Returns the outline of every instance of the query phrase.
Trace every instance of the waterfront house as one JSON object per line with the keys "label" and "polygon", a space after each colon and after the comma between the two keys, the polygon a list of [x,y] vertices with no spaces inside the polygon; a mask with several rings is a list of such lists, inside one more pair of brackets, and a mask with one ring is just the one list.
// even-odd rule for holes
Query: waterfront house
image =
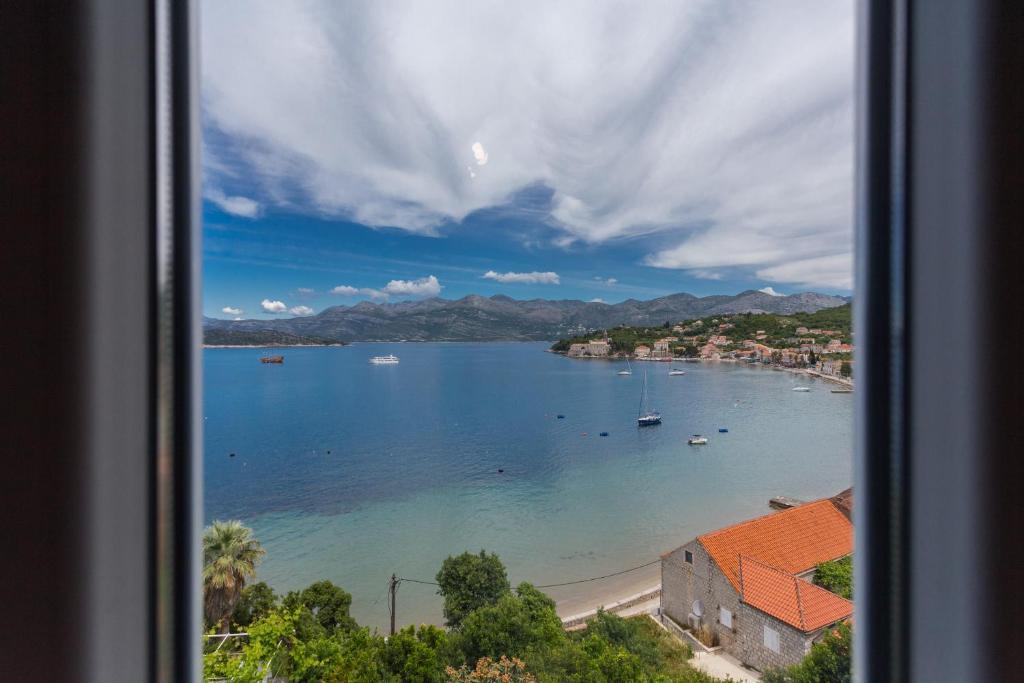
{"label": "waterfront house", "polygon": [[797,664],[832,627],[852,616],[853,603],[811,583],[817,564],[851,555],[853,548],[853,526],[832,501],[824,499],[747,521],[705,534],[662,556],[662,616],[684,627],[710,630],[724,649],[745,664],[760,670]]}
{"label": "waterfront house", "polygon": [[717,346],[711,343],[709,343],[700,348],[700,358],[705,359],[717,360],[721,358],[721,353]]}
{"label": "waterfront house", "polygon": [[583,356],[586,352],[587,344],[583,343],[572,343],[567,352],[568,357],[579,357]]}
{"label": "waterfront house", "polygon": [[634,356],[639,359],[649,358],[651,355],[651,348],[645,345],[637,345],[634,350]]}
{"label": "waterfront house", "polygon": [[801,326],[796,328],[795,333],[798,335],[804,335],[808,334],[808,328],[804,326]]}
{"label": "waterfront house", "polygon": [[606,357],[609,355],[611,347],[609,341],[604,339],[599,340],[591,340],[587,345],[587,355],[594,357]]}
{"label": "waterfront house", "polygon": [[678,341],[678,337],[665,337],[654,342],[653,345],[652,357],[663,358],[669,358],[672,356],[671,349],[671,344]]}
{"label": "waterfront house", "polygon": [[571,344],[568,350],[567,355],[571,357],[605,357],[609,356],[611,348],[609,341],[604,339],[599,340],[593,340],[583,343],[577,343]]}

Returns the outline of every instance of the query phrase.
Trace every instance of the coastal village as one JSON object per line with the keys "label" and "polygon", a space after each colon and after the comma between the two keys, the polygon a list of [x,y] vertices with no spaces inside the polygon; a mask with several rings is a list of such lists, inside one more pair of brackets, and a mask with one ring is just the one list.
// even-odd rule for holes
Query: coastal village
{"label": "coastal village", "polygon": [[617,327],[557,342],[551,350],[579,359],[603,359],[626,358],[637,361],[670,362],[678,360],[728,361],[754,363],[801,371],[850,387],[854,373],[854,348],[850,309],[848,304],[834,309],[827,309],[811,314],[780,315],[752,313],[710,317],[665,324],[660,327]]}

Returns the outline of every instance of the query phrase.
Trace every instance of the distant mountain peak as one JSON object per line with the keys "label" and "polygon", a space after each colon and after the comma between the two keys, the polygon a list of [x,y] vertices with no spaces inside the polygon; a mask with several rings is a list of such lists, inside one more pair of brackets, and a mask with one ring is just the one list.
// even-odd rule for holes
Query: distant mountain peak
{"label": "distant mountain peak", "polygon": [[786,315],[799,312],[813,312],[846,304],[850,298],[806,292],[777,297],[754,290],[747,290],[736,295],[716,295],[700,297],[687,293],[677,293],[646,301],[631,299],[614,304],[597,305],[577,299],[548,300],[544,299],[518,300],[502,294],[486,297],[473,294],[454,301],[437,297],[393,303],[360,302],[352,306],[332,306],[313,316],[284,319],[235,321],[203,317],[204,330],[220,330],[238,333],[254,333],[261,330],[338,341],[400,340],[423,341],[553,340],[588,330],[597,330],[623,325],[657,325],[713,315],[765,312]]}

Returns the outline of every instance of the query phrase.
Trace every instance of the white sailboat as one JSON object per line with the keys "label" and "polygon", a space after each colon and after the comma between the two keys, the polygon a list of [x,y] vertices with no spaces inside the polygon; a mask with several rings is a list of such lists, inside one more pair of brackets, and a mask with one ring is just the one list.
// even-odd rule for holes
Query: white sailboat
{"label": "white sailboat", "polygon": [[647,404],[648,400],[647,389],[647,372],[645,368],[641,395],[637,421],[639,427],[656,425],[661,423],[662,418],[659,412],[651,410]]}
{"label": "white sailboat", "polygon": [[671,367],[669,372],[669,376],[681,376],[686,374],[684,370],[675,367]]}
{"label": "white sailboat", "polygon": [[616,375],[624,376],[628,376],[632,374],[628,356],[626,357],[627,369],[618,371]]}

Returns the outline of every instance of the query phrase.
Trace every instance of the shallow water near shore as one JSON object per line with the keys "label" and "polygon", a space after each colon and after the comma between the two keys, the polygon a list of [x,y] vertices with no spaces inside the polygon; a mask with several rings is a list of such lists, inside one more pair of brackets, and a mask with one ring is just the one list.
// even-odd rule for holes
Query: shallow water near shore
{"label": "shallow water near shore", "polygon": [[[736,363],[677,363],[687,375],[668,377],[669,363],[634,364],[632,377],[615,375],[625,364],[570,359],[546,352],[546,343],[365,344],[342,347],[284,349],[284,365],[260,364],[264,349],[208,349],[204,351],[205,520],[236,518],[251,526],[268,552],[257,577],[284,593],[326,577],[353,593],[353,614],[360,623],[383,629],[387,623],[386,587],[390,575],[432,581],[442,560],[450,554],[485,548],[499,553],[513,582],[563,583],[644,564],[706,530],[768,512],[767,500],[779,494],[806,500],[831,495],[852,484],[853,395],[830,393],[831,385],[807,377]],[[582,611],[597,595],[622,596],[658,583],[657,565],[620,577],[548,590],[564,614]],[[441,622],[441,603],[432,586],[403,582],[398,595],[398,623]],[[664,417],[663,425],[638,429],[635,420],[645,367],[652,404]],[[372,366],[367,359],[392,352],[402,359],[398,366]],[[696,432],[710,437],[708,446],[687,446],[686,437]],[[812,388],[806,393],[790,391],[797,384]]]}

